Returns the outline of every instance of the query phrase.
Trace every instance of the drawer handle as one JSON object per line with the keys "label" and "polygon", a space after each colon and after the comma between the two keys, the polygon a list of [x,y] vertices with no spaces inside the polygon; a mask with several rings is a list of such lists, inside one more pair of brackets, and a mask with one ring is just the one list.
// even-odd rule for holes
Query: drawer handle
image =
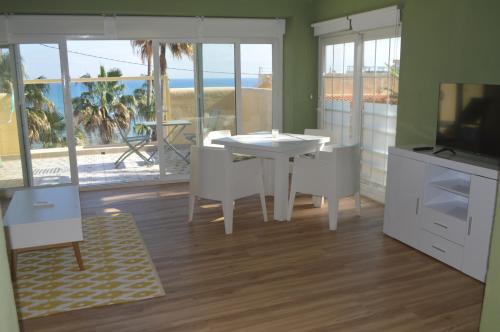
{"label": "drawer handle", "polygon": [[438,222],[434,222],[434,224],[444,229],[448,229],[448,226],[442,224]]}
{"label": "drawer handle", "polygon": [[468,235],[472,234],[471,233],[472,217],[473,216],[470,216],[468,222]]}
{"label": "drawer handle", "polygon": [[447,251],[434,245],[432,245],[433,248],[443,253],[447,253],[445,252]]}
{"label": "drawer handle", "polygon": [[416,205],[415,212],[417,216],[419,212],[420,198],[417,198],[416,203]]}

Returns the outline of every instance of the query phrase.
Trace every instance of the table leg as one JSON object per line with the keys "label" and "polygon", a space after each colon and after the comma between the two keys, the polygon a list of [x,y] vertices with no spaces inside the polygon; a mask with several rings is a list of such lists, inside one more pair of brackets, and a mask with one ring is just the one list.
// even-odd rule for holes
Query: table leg
{"label": "table leg", "polygon": [[16,280],[17,261],[17,254],[16,250],[11,250],[11,277],[13,281]]}
{"label": "table leg", "polygon": [[74,242],[72,243],[76,259],[80,270],[84,270],[83,260],[82,259],[80,250],[78,242]]}
{"label": "table leg", "polygon": [[280,155],[275,158],[274,183],[274,219],[278,221],[285,221],[286,219],[288,204],[289,171],[289,160],[288,156],[284,155]]}
{"label": "table leg", "polygon": [[[163,139],[165,144],[166,144],[166,148],[171,150],[188,164],[190,163],[189,158],[188,160],[189,153],[186,155],[182,154],[173,144],[175,140],[182,132],[185,129],[186,125],[178,126],[180,125],[174,125],[172,129],[168,131],[167,136]],[[172,143],[168,142],[172,140]]]}
{"label": "table leg", "polygon": [[322,196],[312,196],[312,198],[313,206],[317,208],[322,208],[324,205],[324,197]]}

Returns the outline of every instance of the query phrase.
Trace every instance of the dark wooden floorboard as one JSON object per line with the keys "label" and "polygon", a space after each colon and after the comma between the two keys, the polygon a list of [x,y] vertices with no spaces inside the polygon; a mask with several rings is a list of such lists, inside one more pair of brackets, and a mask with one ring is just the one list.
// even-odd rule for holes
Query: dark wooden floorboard
{"label": "dark wooden floorboard", "polygon": [[[339,226],[336,232],[329,232],[327,209],[313,208],[309,196],[298,196],[292,223],[263,222],[257,196],[236,202],[234,235],[225,236],[220,204],[203,200],[198,203],[193,224],[187,225],[187,184],[173,184],[157,186],[87,192],[81,192],[82,213],[86,216],[118,212],[132,212],[167,293],[165,297],[130,303],[75,311],[23,321],[25,331],[242,331],[477,331],[483,294],[482,284],[445,265],[382,234],[383,206],[363,198],[362,217],[355,216],[353,199],[342,199],[339,215]],[[272,211],[272,199],[268,199],[268,211]]]}

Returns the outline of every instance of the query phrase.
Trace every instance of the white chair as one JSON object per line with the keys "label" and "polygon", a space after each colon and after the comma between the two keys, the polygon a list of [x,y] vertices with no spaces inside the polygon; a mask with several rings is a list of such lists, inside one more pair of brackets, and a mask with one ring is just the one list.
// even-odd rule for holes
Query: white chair
{"label": "white chair", "polygon": [[329,145],[319,152],[316,158],[296,158],[293,167],[289,206],[288,216],[287,220],[291,220],[296,192],[314,195],[324,196],[328,199],[329,215],[329,229],[333,231],[337,229],[337,216],[339,199],[348,196],[355,195],[357,213],[360,214],[360,150],[359,145],[350,145],[346,146],[334,145]]}
{"label": "white chair", "polygon": [[219,201],[223,202],[222,203],[224,218],[225,234],[231,234],[233,230],[233,215],[234,201],[240,198],[256,194],[260,194],[260,202],[265,222],[267,219],[267,212],[264,193],[264,187],[261,161],[257,158],[235,162],[233,161],[233,157],[227,149],[222,148],[191,146],[191,171],[188,222],[191,222],[193,218],[196,197]]}
{"label": "white chair", "polygon": [[211,131],[207,133],[203,141],[203,145],[206,146],[221,148],[225,148],[224,147],[223,145],[216,144],[212,144],[212,140],[219,138],[228,137],[232,136],[231,135],[231,131],[229,130],[220,130],[216,131]]}
{"label": "white chair", "polygon": [[334,134],[331,130],[327,129],[305,129],[304,132],[305,135],[315,136],[319,136],[330,137],[330,142],[325,145],[330,145],[335,143],[334,140]]}
{"label": "white chair", "polygon": [[[326,146],[334,144],[335,135],[334,134],[331,130],[327,129],[304,129],[304,135],[319,136],[330,137],[330,142],[324,145]],[[324,198],[321,196],[313,196],[313,205],[316,207],[320,208],[324,206]],[[313,153],[310,153],[303,156],[313,158],[317,154]]]}

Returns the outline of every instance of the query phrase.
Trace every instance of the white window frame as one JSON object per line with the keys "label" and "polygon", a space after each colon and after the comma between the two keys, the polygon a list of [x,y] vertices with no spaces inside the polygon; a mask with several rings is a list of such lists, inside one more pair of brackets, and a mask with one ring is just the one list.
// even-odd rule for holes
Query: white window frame
{"label": "white window frame", "polygon": [[[47,15],[7,15],[0,17],[0,44],[10,45],[14,49],[16,63],[21,63],[18,44],[49,43],[58,44],[61,69],[65,120],[68,139],[68,146],[71,175],[71,184],[79,185],[76,149],[73,132],[73,113],[70,92],[71,79],[69,69],[67,50],[67,40],[118,40],[151,39],[155,48],[153,58],[155,90],[160,91],[158,42],[223,43],[232,43],[235,47],[236,111],[237,117],[241,112],[241,81],[240,44],[272,44],[273,79],[272,96],[272,127],[283,130],[283,36],[285,32],[285,19],[251,19],[182,17],[98,16]],[[23,143],[26,162],[22,165],[27,168],[27,185],[33,185],[33,178],[29,145],[27,138],[27,120],[24,114],[23,125]],[[162,96],[156,93],[157,117],[157,134],[163,138],[162,114]],[[160,162],[160,182],[186,180],[186,176],[177,177],[165,174],[164,163]],[[23,119],[24,97],[22,78],[18,76],[19,109],[18,113]],[[197,74],[201,67],[195,62],[195,92],[197,92],[197,115],[202,105],[200,101],[200,82],[197,82]],[[164,147],[163,140],[159,140],[159,159],[163,161]],[[19,75],[21,70],[16,66]]]}
{"label": "white window frame", "polygon": [[[324,103],[324,95],[323,74],[325,63],[325,46],[337,43],[354,42],[355,46],[354,77],[353,96],[353,112],[352,116],[353,122],[353,134],[356,138],[354,143],[360,143],[360,148],[362,143],[362,128],[363,106],[362,102],[363,94],[363,83],[362,76],[363,60],[364,42],[372,40],[380,39],[401,37],[401,25],[394,27],[387,27],[352,33],[352,31],[342,32],[322,35],[319,37],[318,72],[318,93],[317,122],[318,128],[322,128],[325,114]],[[371,191],[367,192],[370,197],[384,203],[385,197],[378,192]]]}
{"label": "white window frame", "polygon": [[353,104],[352,117],[353,137],[354,143],[359,143],[361,138],[361,132],[359,123],[361,119],[361,114],[362,82],[360,82],[361,76],[361,66],[359,65],[363,58],[362,53],[362,36],[359,34],[350,32],[335,35],[331,34],[322,36],[319,39],[319,58],[318,75],[319,79],[318,84],[318,93],[317,124],[318,128],[322,128],[325,111],[324,97],[323,73],[325,70],[326,60],[324,57],[326,45],[349,43],[353,42],[355,50],[354,55],[353,89]]}

